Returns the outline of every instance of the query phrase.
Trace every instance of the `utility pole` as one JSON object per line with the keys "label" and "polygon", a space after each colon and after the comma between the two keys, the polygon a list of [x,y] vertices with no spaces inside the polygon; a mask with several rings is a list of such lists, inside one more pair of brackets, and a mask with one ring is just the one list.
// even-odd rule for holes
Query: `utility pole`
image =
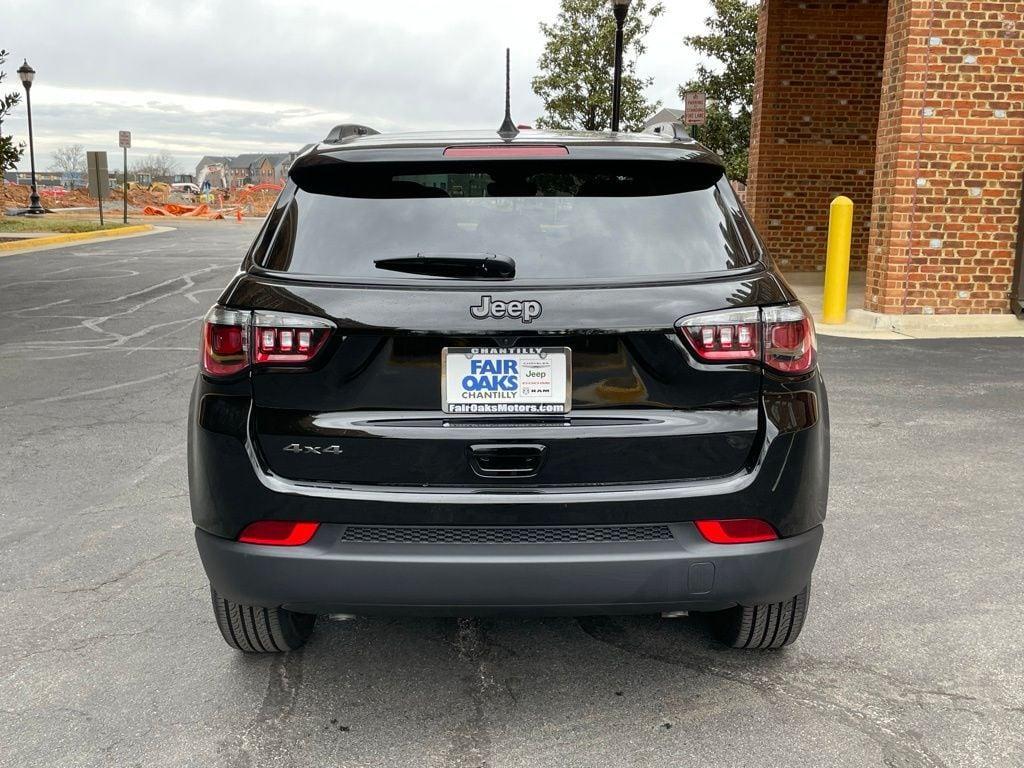
{"label": "utility pole", "polygon": [[128,188],[127,169],[127,150],[131,145],[131,131],[119,131],[119,144],[123,151],[123,177],[122,181],[123,201],[123,223],[128,224],[128,203],[127,192]]}
{"label": "utility pole", "polygon": [[619,129],[621,106],[621,89],[624,34],[624,24],[631,0],[612,0],[613,11],[616,24],[614,70],[613,79],[613,98],[612,107],[611,130],[616,133]]}

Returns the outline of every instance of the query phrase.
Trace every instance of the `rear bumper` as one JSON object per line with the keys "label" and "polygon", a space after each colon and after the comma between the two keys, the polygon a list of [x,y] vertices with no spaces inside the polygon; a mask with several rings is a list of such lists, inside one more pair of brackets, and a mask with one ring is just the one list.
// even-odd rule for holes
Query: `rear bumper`
{"label": "rear bumper", "polygon": [[[533,486],[501,487],[498,482],[488,487],[356,485],[294,480],[273,473],[264,463],[250,434],[252,401],[250,395],[214,393],[200,375],[194,392],[189,430],[189,482],[192,517],[198,529],[226,539],[234,539],[249,523],[262,519],[310,520],[328,524],[473,526],[504,525],[594,525],[674,523],[717,517],[748,517],[768,520],[783,537],[792,537],[820,525],[825,518],[829,470],[829,441],[824,387],[818,377],[789,382],[765,382],[775,389],[765,396],[763,434],[758,451],[741,470],[728,476],[699,480],[570,486]],[[817,402],[817,418],[807,424],[785,423],[796,409],[786,399],[808,397]],[[511,439],[522,442],[530,430],[519,430]],[[495,430],[488,438],[507,437],[512,431]]]}
{"label": "rear bumper", "polygon": [[820,526],[798,535],[771,542],[737,545],[718,545],[707,543],[690,523],[671,524],[672,539],[592,543],[489,544],[379,543],[345,540],[345,524],[324,524],[310,543],[300,547],[278,547],[243,544],[196,529],[196,538],[203,565],[213,587],[227,599],[247,604],[284,607],[305,613],[420,613],[441,615],[510,612],[563,614],[642,613],[676,610],[720,610],[734,605],[776,602],[793,597],[809,582],[823,534]]}

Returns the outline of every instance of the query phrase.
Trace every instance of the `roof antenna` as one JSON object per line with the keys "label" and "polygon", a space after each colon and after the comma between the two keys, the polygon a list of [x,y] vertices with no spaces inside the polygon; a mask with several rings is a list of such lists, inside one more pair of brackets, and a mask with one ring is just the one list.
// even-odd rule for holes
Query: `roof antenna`
{"label": "roof antenna", "polygon": [[516,137],[520,132],[512,120],[510,112],[510,49],[506,47],[506,83],[505,106],[505,114],[503,122],[498,130],[498,135],[506,141],[510,141]]}

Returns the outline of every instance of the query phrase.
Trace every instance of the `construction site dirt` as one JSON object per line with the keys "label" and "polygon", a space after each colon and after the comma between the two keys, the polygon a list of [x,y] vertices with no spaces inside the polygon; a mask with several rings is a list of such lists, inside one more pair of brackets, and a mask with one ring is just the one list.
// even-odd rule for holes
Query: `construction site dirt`
{"label": "construction site dirt", "polygon": [[[154,184],[152,188],[130,187],[127,194],[128,208],[133,215],[170,217],[187,216],[212,219],[246,217],[262,217],[268,213],[282,188],[280,184],[265,184],[245,186],[232,191],[214,190],[204,195],[192,195],[173,190],[167,185]],[[84,188],[66,189],[62,187],[39,187],[40,204],[49,210],[98,207],[98,200]],[[30,186],[6,182],[0,190],[0,211],[22,209],[29,205],[31,190]],[[115,209],[123,204],[123,193],[121,189],[112,189],[104,202],[104,208]]]}

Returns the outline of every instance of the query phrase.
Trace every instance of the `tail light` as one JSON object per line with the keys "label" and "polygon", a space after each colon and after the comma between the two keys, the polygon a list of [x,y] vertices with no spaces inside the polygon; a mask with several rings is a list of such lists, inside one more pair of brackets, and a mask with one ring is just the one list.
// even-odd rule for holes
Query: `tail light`
{"label": "tail light", "polygon": [[232,376],[246,369],[249,365],[248,348],[248,328],[250,312],[246,312],[217,307],[213,307],[205,317],[203,330],[202,369],[208,375],[218,377]]}
{"label": "tail light", "polygon": [[816,344],[811,316],[800,303],[789,305],[721,311],[686,317],[677,323],[677,332],[699,359],[709,362],[733,362],[758,361],[774,371],[789,374],[803,374],[813,369],[816,361]]}
{"label": "tail light", "polygon": [[760,359],[760,320],[759,309],[755,307],[742,309],[711,313],[685,318],[677,324],[677,330],[701,359],[712,361],[739,361]]}
{"label": "tail light", "polygon": [[319,526],[319,522],[308,522],[269,520],[262,520],[247,525],[237,539],[243,543],[280,546],[299,546],[308,543],[316,532]]}
{"label": "tail light", "polygon": [[816,361],[816,342],[813,323],[810,315],[801,304],[784,305],[762,308],[762,319],[764,331],[764,361],[766,365],[782,373],[802,374],[812,370]]}
{"label": "tail light", "polygon": [[215,306],[208,313],[204,321],[201,362],[203,372],[212,377],[229,377],[242,372],[251,366],[271,365],[276,366],[308,364],[323,347],[334,327],[330,321],[318,317],[257,311],[253,312],[236,310]]}
{"label": "tail light", "polygon": [[707,541],[718,544],[728,544],[751,543],[775,540],[779,537],[774,528],[764,520],[756,519],[732,519],[730,520],[701,520],[695,521],[696,528]]}
{"label": "tail light", "polygon": [[301,364],[310,362],[324,345],[334,325],[330,322],[321,318],[303,316],[278,314],[258,311],[253,313],[254,338],[252,362],[257,365],[264,364]]}

